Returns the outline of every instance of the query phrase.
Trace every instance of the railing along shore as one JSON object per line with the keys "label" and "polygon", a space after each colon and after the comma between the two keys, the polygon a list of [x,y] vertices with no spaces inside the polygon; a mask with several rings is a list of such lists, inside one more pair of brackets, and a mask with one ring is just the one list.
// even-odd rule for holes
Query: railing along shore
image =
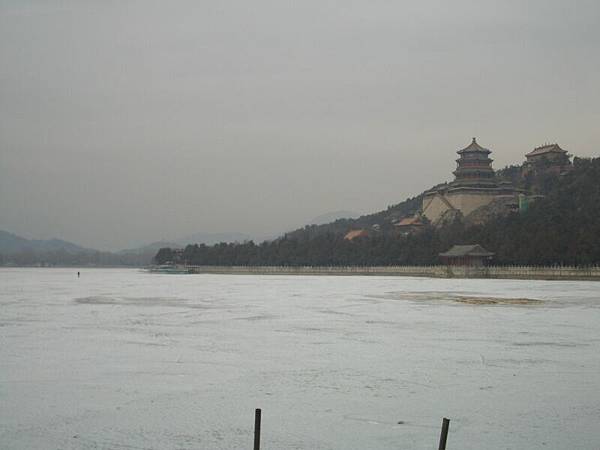
{"label": "railing along shore", "polygon": [[196,274],[250,274],[273,275],[367,275],[390,276],[410,276],[444,278],[479,278],[502,279],[534,279],[557,280],[600,280],[600,266],[581,267],[569,266],[489,266],[485,267],[433,265],[429,266],[212,266],[182,265],[177,267],[178,271]]}

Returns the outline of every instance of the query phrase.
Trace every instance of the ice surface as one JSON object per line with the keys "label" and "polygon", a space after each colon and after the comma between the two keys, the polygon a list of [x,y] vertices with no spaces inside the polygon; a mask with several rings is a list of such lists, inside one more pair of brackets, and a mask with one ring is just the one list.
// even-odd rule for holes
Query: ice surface
{"label": "ice surface", "polygon": [[[164,275],[132,270],[81,270],[81,279],[73,269],[1,269],[0,274],[0,449],[251,449],[254,407],[263,407],[262,449],[436,449],[442,417],[451,418],[448,449],[600,449],[600,283],[493,280],[457,280],[393,277],[342,276]],[[523,302],[497,299],[528,299]]]}

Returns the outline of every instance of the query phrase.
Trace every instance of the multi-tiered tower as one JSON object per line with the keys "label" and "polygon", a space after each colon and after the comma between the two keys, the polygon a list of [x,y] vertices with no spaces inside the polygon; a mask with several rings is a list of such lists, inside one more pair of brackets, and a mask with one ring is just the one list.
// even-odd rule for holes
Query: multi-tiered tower
{"label": "multi-tiered tower", "polygon": [[493,160],[489,158],[490,150],[482,147],[476,142],[476,138],[473,138],[470,145],[458,151],[460,158],[456,160],[457,164],[457,169],[452,173],[456,176],[453,186],[475,187],[488,188],[497,186],[494,171],[491,165]]}
{"label": "multi-tiered tower", "polygon": [[474,137],[470,145],[458,151],[457,168],[453,173],[455,177],[455,181],[424,193],[422,212],[432,223],[438,223],[446,216],[452,216],[458,214],[466,216],[481,207],[489,204],[500,197],[509,198],[516,200],[517,191],[508,182],[498,182],[491,164],[493,160],[489,157],[491,151],[479,145]]}

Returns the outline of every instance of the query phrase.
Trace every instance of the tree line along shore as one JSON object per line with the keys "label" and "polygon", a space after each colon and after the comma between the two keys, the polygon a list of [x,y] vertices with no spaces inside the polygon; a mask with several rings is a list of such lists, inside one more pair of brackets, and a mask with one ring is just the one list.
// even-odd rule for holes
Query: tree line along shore
{"label": "tree line along shore", "polygon": [[[286,234],[276,240],[263,242],[223,243],[212,245],[189,245],[183,249],[161,248],[155,256],[155,264],[173,263],[200,266],[380,266],[409,265],[422,266],[440,264],[439,254],[458,244],[478,243],[494,253],[493,265],[516,265],[545,266],[566,265],[582,267],[600,265],[600,158],[579,158],[575,157],[570,172],[560,174],[550,171],[529,172],[526,177],[519,177],[521,166],[511,166],[497,172],[497,177],[511,180],[539,197],[526,211],[504,210],[493,214],[482,222],[470,222],[458,215],[450,222],[435,226],[426,221],[416,233],[398,233],[394,226],[394,220],[416,214],[422,203],[422,195],[408,199],[383,211],[355,219],[342,219],[326,225],[311,225]],[[370,229],[368,234],[350,240],[345,238],[350,229]]]}

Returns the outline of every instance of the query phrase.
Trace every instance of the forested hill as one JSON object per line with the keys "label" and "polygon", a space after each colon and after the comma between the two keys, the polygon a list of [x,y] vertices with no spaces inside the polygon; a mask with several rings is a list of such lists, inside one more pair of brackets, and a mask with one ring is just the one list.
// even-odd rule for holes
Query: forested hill
{"label": "forested hill", "polygon": [[371,228],[375,225],[380,227],[380,231],[384,233],[391,231],[393,221],[415,213],[421,208],[423,195],[421,194],[415,197],[410,198],[398,204],[390,206],[385,210],[373,214],[365,215],[355,219],[340,219],[330,223],[318,225],[308,225],[303,228],[287,233],[284,238],[291,239],[305,240],[328,234],[346,234],[350,229]]}
{"label": "forested hill", "polygon": [[546,196],[532,205],[526,214],[512,214],[489,222],[482,226],[465,228],[458,236],[463,241],[468,240],[481,243],[485,247],[496,253],[496,261],[500,263],[541,264],[574,264],[581,265],[600,264],[600,158],[588,159],[575,158],[573,171],[561,177],[549,177],[544,180]]}
{"label": "forested hill", "polygon": [[[377,213],[352,220],[339,220],[331,224],[305,227],[274,241],[257,244],[250,242],[239,244],[195,245],[186,247],[181,255],[169,249],[160,249],[155,262],[162,263],[179,259],[187,264],[206,265],[365,265],[438,264],[438,254],[455,244],[478,243],[496,253],[495,262],[499,264],[526,264],[535,265],[574,264],[579,265],[600,264],[600,158],[590,159],[575,158],[573,170],[564,176],[547,175],[535,180],[524,180],[536,192],[542,193],[546,196],[538,200],[524,213],[516,212],[494,218],[482,225],[469,225],[459,219],[441,228],[427,226],[421,232],[404,236],[389,231],[391,219],[411,214],[420,208],[421,195]],[[350,228],[367,227],[379,224],[381,228],[368,236],[350,241],[344,239],[345,234]],[[515,170],[507,168],[499,174],[508,177]]]}

